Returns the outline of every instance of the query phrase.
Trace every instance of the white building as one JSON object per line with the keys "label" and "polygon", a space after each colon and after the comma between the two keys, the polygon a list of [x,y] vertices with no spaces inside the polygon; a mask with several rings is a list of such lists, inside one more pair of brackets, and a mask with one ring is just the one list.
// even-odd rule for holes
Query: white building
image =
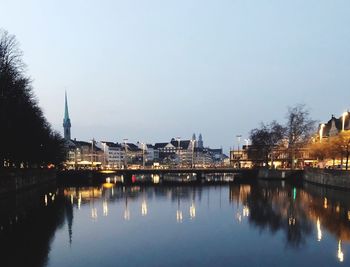
{"label": "white building", "polygon": [[123,166],[125,157],[125,150],[120,144],[106,141],[102,141],[98,143],[98,145],[101,149],[102,150],[104,155],[103,160],[103,167],[107,169],[113,169],[120,168]]}

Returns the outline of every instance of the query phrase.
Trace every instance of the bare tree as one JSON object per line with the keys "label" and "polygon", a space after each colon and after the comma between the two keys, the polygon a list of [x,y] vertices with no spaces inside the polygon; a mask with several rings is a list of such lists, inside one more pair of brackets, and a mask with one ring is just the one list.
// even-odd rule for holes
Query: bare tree
{"label": "bare tree", "polygon": [[309,111],[306,109],[305,105],[300,104],[295,106],[288,109],[287,115],[286,136],[288,141],[289,157],[291,168],[294,169],[295,167],[295,155],[296,149],[303,147],[307,144],[315,130],[316,121],[312,120],[310,117]]}
{"label": "bare tree", "polygon": [[262,123],[260,128],[253,129],[250,134],[250,138],[252,141],[252,146],[248,152],[253,158],[258,159],[263,158],[266,166],[270,165],[269,164],[269,157],[271,160],[271,167],[273,167],[274,156],[273,153],[274,148],[280,145],[284,138],[286,129],[281,125],[275,121],[273,121],[269,124]]}

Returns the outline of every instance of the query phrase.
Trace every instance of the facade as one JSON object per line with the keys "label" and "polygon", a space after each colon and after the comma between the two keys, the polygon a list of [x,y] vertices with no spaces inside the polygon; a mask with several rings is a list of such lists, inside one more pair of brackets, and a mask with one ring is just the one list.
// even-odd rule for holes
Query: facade
{"label": "facade", "polygon": [[330,120],[326,123],[322,124],[319,125],[319,127],[318,134],[319,132],[318,138],[326,138],[330,137],[335,136],[343,130],[350,130],[350,112],[348,111],[341,116],[342,117],[336,118],[333,114]]}
{"label": "facade", "polygon": [[100,148],[96,146],[96,142],[94,141],[89,142],[73,140],[70,140],[67,147],[67,160],[64,166],[68,169],[92,169],[90,168],[96,169],[101,168],[104,157],[104,153]]}
{"label": "facade", "polygon": [[[261,148],[253,145],[245,145],[239,150],[230,150],[230,165],[236,168],[251,168],[255,166],[259,166],[262,167],[266,166],[266,160],[270,166],[273,165],[273,168],[290,168],[291,151],[286,147],[281,146],[279,147],[276,146],[272,151],[272,152],[267,155],[267,160],[261,151]],[[294,150],[295,160],[295,168],[302,168],[309,165],[311,166],[316,164],[318,162],[313,158],[311,157],[309,148],[298,148]]]}
{"label": "facade", "polygon": [[113,169],[120,168],[122,167],[124,163],[125,151],[121,144],[110,142],[104,141],[100,141],[97,146],[102,150],[104,155],[103,158],[103,168],[108,169]]}

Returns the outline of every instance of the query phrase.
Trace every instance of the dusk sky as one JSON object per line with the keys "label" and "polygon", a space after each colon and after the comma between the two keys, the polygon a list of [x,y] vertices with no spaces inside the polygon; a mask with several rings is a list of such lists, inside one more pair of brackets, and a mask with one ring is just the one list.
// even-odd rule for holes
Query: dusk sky
{"label": "dusk sky", "polygon": [[34,1],[1,0],[0,27],[17,36],[27,67],[27,73],[33,80],[33,87],[40,105],[53,128],[62,132],[64,108],[64,93],[67,89],[72,130],[72,137],[81,140],[97,139],[121,142],[126,137],[132,142],[165,142],[176,136],[189,139],[193,133],[202,133],[205,145],[227,149],[237,144],[235,136],[241,133],[245,139],[250,130],[258,126],[261,121],[268,122],[275,119],[283,123],[288,106],[303,103],[309,107],[312,117],[319,121],[327,121],[332,114],[339,116],[350,107],[350,1],[333,0],[251,1],[247,0],[207,1],[178,0],[174,1],[159,0],[135,1],[88,1],[84,0]]}

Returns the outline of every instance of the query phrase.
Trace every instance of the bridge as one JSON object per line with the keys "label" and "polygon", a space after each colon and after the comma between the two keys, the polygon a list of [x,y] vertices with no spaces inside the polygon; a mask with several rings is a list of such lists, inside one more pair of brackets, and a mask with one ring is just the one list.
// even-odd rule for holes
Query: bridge
{"label": "bridge", "polygon": [[257,170],[253,169],[241,169],[222,167],[215,168],[214,166],[210,168],[144,168],[132,169],[128,168],[126,169],[104,170],[70,170],[62,171],[58,176],[69,178],[69,177],[83,179],[93,179],[97,180],[102,178],[103,179],[107,177],[115,175],[119,176],[123,175],[125,181],[131,181],[132,175],[158,175],[162,178],[164,175],[175,174],[195,174],[198,182],[204,179],[206,174],[233,174],[238,176],[236,177],[247,178],[253,178],[257,176]]}

